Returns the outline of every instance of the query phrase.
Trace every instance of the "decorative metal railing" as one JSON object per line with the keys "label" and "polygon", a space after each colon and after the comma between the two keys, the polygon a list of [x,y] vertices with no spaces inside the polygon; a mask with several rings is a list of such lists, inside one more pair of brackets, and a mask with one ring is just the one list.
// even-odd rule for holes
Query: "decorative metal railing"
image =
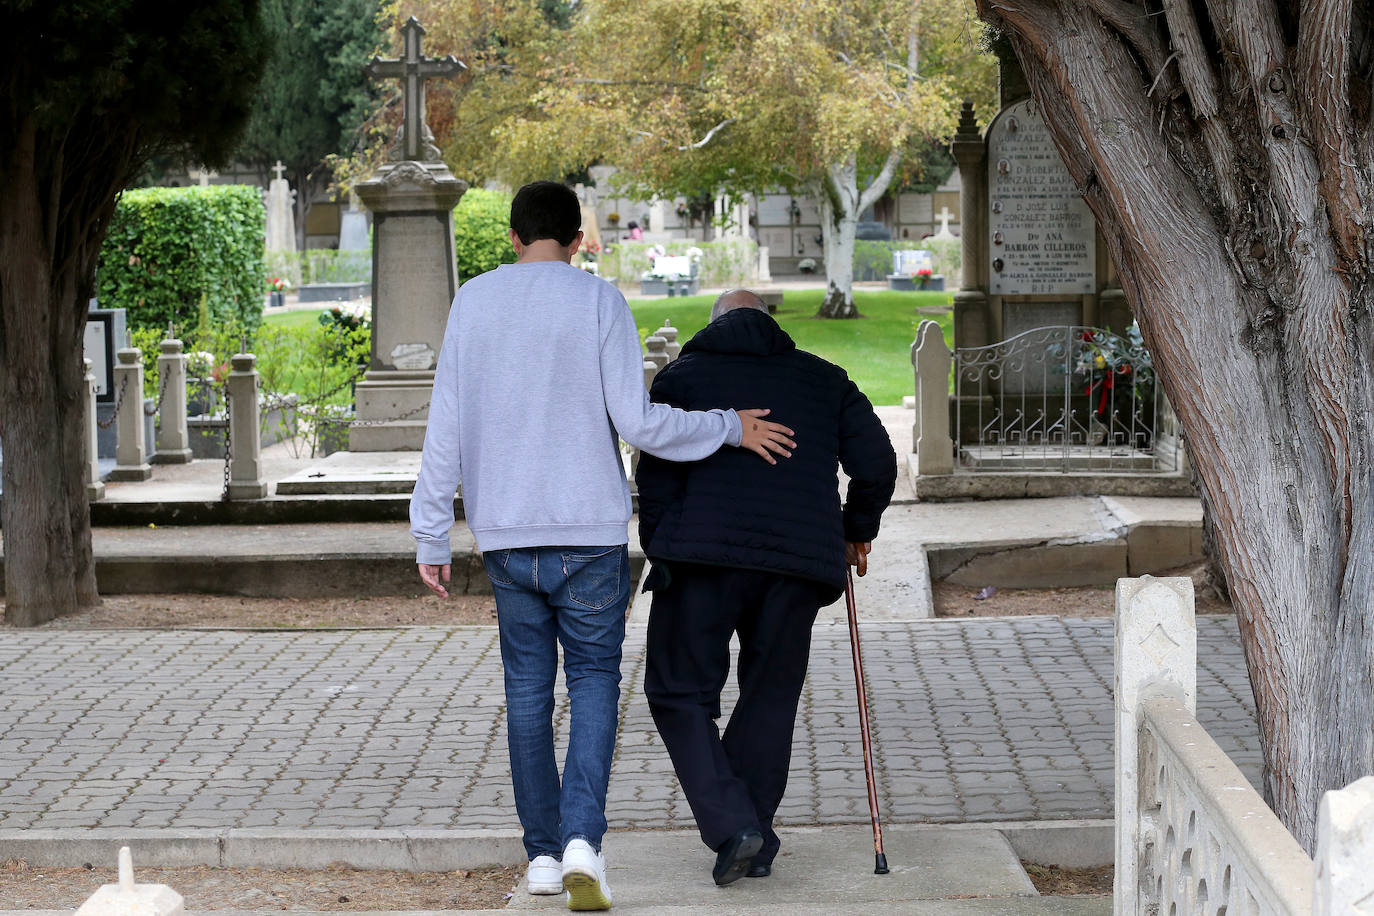
{"label": "decorative metal railing", "polygon": [[[955,443],[959,467],[975,471],[1101,471],[1151,473],[1180,471],[1180,443],[1171,411],[1157,383],[1151,358],[1134,327],[1125,337],[1103,329],[1080,326],[1035,328],[993,345],[954,351]],[[1169,425],[1161,442],[1161,422]]]}

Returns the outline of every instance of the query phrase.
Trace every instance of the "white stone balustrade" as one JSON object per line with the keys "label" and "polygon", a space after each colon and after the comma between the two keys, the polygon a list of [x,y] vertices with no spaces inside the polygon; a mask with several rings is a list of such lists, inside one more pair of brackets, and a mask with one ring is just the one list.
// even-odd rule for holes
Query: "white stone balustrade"
{"label": "white stone balustrade", "polygon": [[229,499],[257,499],[267,496],[267,485],[262,476],[261,467],[261,441],[259,423],[258,374],[255,368],[255,356],[250,353],[238,353],[231,358],[231,371],[228,377],[229,417],[229,428],[231,459],[227,495]]}
{"label": "white stone balustrade", "polygon": [[916,417],[913,427],[913,447],[916,472],[921,475],[945,475],[954,473],[953,442],[950,435],[949,410],[949,376],[953,357],[945,343],[943,330],[937,322],[925,319],[918,327],[916,339],[911,348],[911,358],[915,373],[915,397]]}
{"label": "white stone balustrade", "polygon": [[177,464],[190,462],[192,457],[187,422],[187,381],[186,360],[181,340],[171,337],[169,332],[169,337],[161,342],[158,360],[160,402],[158,406],[159,422],[156,440],[156,452],[153,459],[155,463]]}
{"label": "white stone balustrade", "polygon": [[93,373],[92,363],[91,359],[84,359],[83,364],[85,396],[83,425],[85,445],[84,465],[88,500],[93,502],[105,497],[105,487],[100,478],[98,456],[98,428],[96,404],[97,394],[97,381]]}
{"label": "white stone balustrade", "polygon": [[117,360],[113,376],[117,404],[116,415],[116,465],[109,478],[116,481],[142,481],[152,476],[146,453],[143,405],[143,371],[141,350],[132,346],[117,350]]}
{"label": "white stone balustrade", "polygon": [[1344,916],[1374,910],[1374,777],[1363,779],[1338,792],[1327,792],[1322,801],[1316,866],[1243,775],[1196,719],[1196,633],[1192,582],[1185,578],[1156,578],[1118,579],[1116,598],[1116,834],[1115,915],[1224,913],[1254,916]]}

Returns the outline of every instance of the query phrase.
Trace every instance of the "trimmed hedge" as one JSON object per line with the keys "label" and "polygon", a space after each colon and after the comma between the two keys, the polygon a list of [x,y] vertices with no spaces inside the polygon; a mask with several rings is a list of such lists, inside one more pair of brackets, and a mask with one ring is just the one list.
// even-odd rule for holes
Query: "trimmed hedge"
{"label": "trimmed hedge", "polygon": [[210,320],[251,330],[260,324],[265,292],[264,240],[265,212],[258,188],[241,185],[138,189],[125,192],[118,203],[101,250],[97,279],[97,295],[102,307],[125,308],[131,328],[165,327],[169,321],[186,328],[196,323],[204,299],[204,313]]}
{"label": "trimmed hedge", "polygon": [[453,212],[456,261],[460,283],[507,263],[514,263],[516,256],[509,239],[511,196],[500,191],[472,188],[465,192]]}

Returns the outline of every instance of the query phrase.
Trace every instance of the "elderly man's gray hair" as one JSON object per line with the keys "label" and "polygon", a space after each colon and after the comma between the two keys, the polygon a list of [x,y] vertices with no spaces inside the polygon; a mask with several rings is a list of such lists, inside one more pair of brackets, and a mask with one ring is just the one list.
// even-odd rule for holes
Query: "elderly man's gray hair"
{"label": "elderly man's gray hair", "polygon": [[736,309],[747,308],[768,312],[768,305],[755,293],[746,289],[731,289],[721,294],[714,302],[710,318],[713,321],[728,312]]}

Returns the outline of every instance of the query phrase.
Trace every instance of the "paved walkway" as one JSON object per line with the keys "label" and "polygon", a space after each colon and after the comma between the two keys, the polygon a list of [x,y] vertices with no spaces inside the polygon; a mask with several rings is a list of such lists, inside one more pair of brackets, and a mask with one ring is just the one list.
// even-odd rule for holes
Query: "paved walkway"
{"label": "paved walkway", "polygon": [[[289,632],[210,630],[6,631],[0,643],[0,828],[384,828],[389,827],[516,828],[506,757],[499,653],[494,628],[475,627]],[[875,728],[875,750],[885,817],[895,823],[1110,817],[1112,806],[1111,621],[1047,618],[865,623],[862,628]],[[802,702],[789,790],[779,814],[784,824],[863,823],[867,813],[847,630],[822,622],[815,631],[811,670]],[[644,630],[631,627],[625,651],[621,730],[607,814],[616,828],[690,828],[692,820],[642,698]],[[1254,780],[1258,767],[1258,740],[1235,625],[1229,618],[1200,618],[1199,718]],[[565,702],[556,712],[558,734],[566,738]]]}

